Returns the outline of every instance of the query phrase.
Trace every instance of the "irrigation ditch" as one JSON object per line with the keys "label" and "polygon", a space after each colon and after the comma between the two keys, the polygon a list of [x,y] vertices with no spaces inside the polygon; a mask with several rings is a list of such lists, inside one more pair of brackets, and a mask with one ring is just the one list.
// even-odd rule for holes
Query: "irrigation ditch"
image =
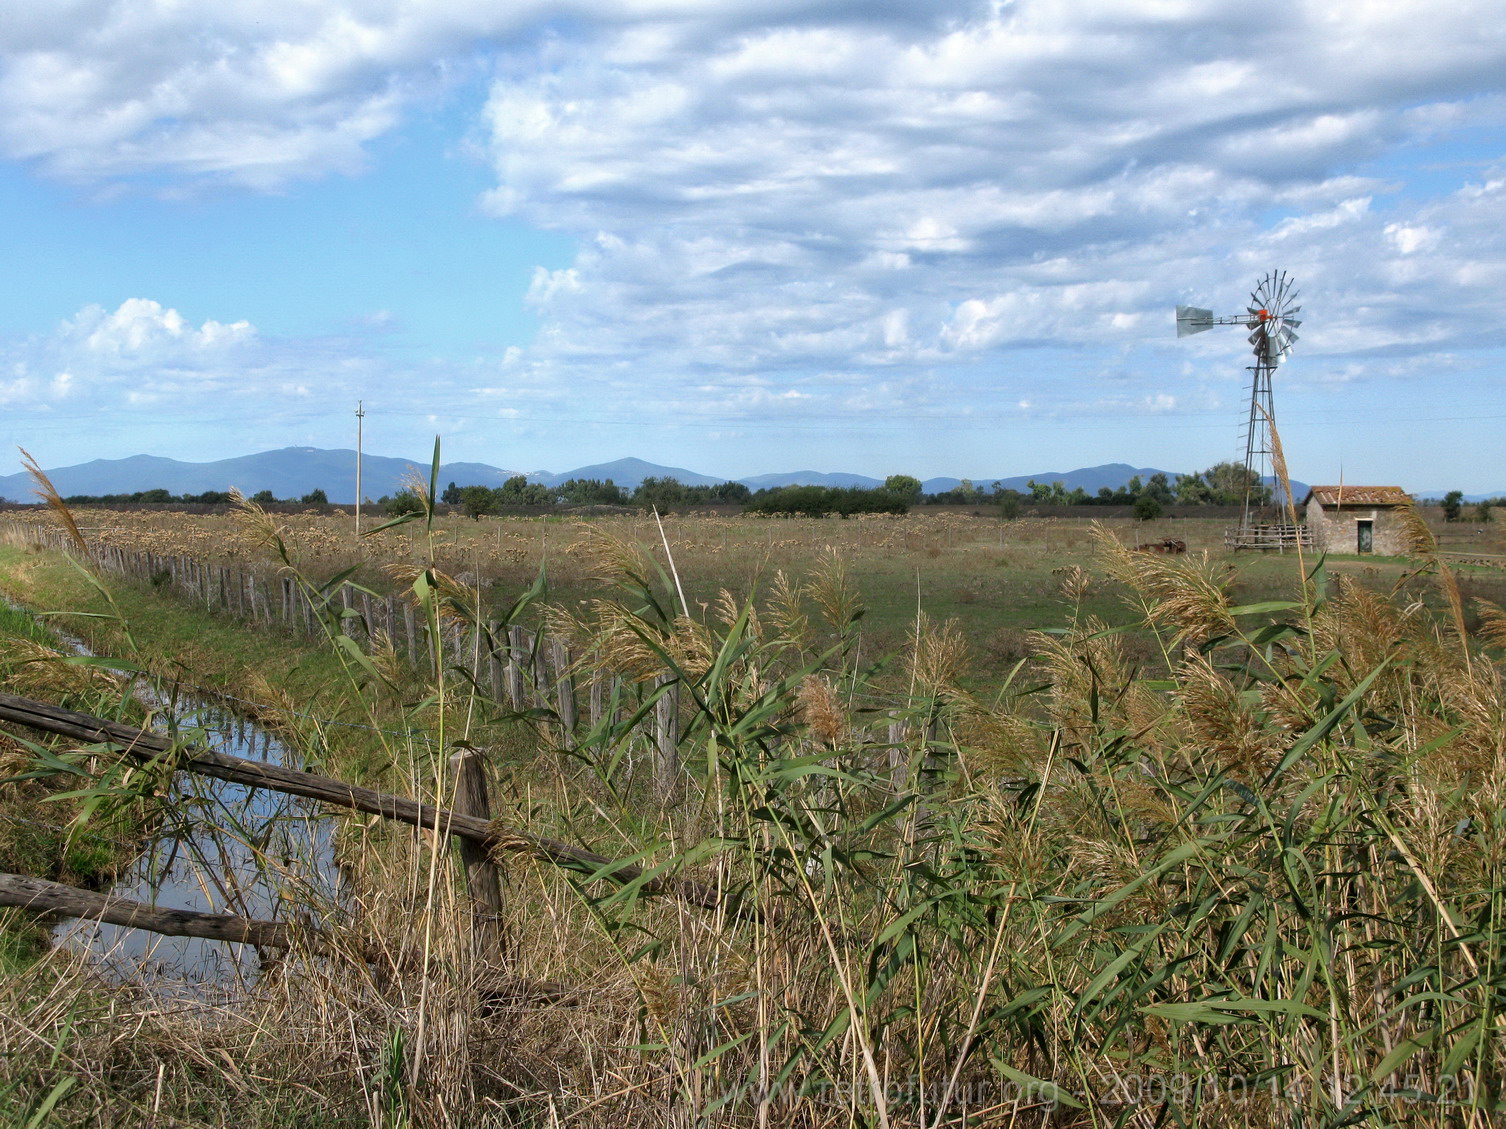
{"label": "irrigation ditch", "polygon": [[[369,643],[379,635],[390,641],[397,653],[416,666],[443,664],[463,671],[499,703],[547,717],[549,732],[562,749],[574,748],[582,733],[600,725],[609,715],[642,714],[640,727],[646,745],[654,751],[653,775],[660,793],[671,791],[679,774],[680,688],[671,678],[640,688],[620,678],[589,670],[580,686],[582,663],[566,642],[516,624],[493,620],[474,630],[452,622],[442,624],[437,638],[409,601],[368,591],[345,583],[329,594],[338,606],[341,631],[356,642]],[[311,639],[322,639],[323,623],[291,577],[266,575],[227,566],[209,565],[186,556],[130,552],[117,547],[92,545],[85,554],[97,569],[146,584],[191,603],[252,624]],[[81,551],[63,532],[47,527],[9,522],[0,524],[0,540],[12,545],[77,554]]]}
{"label": "irrigation ditch", "polygon": [[[500,925],[501,891],[493,856],[519,850],[578,874],[587,882],[604,880],[637,885],[641,893],[671,895],[692,906],[710,910],[722,907],[722,895],[714,888],[688,880],[647,876],[640,866],[490,820],[478,754],[459,752],[451,759],[457,782],[455,806],[443,808],[278,764],[180,743],[170,737],[18,696],[0,693],[0,720],[99,746],[142,764],[164,764],[178,772],[229,782],[252,793],[270,792],[373,815],[453,838],[461,844],[478,946],[495,955],[505,954],[508,946]],[[244,943],[260,947],[292,948],[301,936],[317,951],[322,941],[317,924],[260,920],[246,915],[160,909],[116,894],[98,894],[19,875],[0,875],[0,903],[175,936]],[[238,901],[251,910],[256,902],[243,898]]]}

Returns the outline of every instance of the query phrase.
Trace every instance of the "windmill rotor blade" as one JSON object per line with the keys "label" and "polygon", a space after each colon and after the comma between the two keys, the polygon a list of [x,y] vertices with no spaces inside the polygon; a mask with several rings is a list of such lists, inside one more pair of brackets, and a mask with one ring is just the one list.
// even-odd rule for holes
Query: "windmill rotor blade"
{"label": "windmill rotor blade", "polygon": [[1214,326],[1213,312],[1207,309],[1178,305],[1176,309],[1177,334],[1179,338],[1209,330]]}
{"label": "windmill rotor blade", "polygon": [[1243,325],[1249,332],[1246,340],[1256,354],[1257,366],[1269,368],[1279,364],[1290,355],[1299,337],[1296,331],[1303,323],[1297,316],[1302,307],[1295,302],[1300,293],[1292,276],[1286,270],[1272,270],[1259,280],[1251,292],[1245,314],[1215,318],[1211,310],[1181,305],[1176,307],[1178,338],[1211,329],[1215,325]]}

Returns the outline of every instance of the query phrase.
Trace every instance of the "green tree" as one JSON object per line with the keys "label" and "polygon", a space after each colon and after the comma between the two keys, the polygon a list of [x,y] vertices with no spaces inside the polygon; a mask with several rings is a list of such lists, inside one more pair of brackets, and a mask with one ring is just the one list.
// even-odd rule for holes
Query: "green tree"
{"label": "green tree", "polygon": [[1445,522],[1456,522],[1460,520],[1463,498],[1462,490],[1454,490],[1447,493],[1442,500],[1441,506]]}
{"label": "green tree", "polygon": [[1136,520],[1142,522],[1152,520],[1161,516],[1162,506],[1159,500],[1153,495],[1147,492],[1139,494],[1133,505],[1133,514]]}
{"label": "green tree", "polygon": [[706,491],[705,500],[709,502],[730,503],[745,503],[751,499],[752,491],[744,483],[733,481],[728,481],[707,487],[693,488]]}
{"label": "green tree", "polygon": [[1011,489],[995,489],[993,496],[995,501],[999,508],[1001,519],[1009,521],[1017,519],[1020,515],[1025,497],[1021,492]]}
{"label": "green tree", "polygon": [[328,504],[328,499],[325,491],[321,488],[316,488],[300,498],[301,504],[310,505],[321,505]]}
{"label": "green tree", "polygon": [[463,512],[474,520],[479,520],[480,516],[494,512],[498,505],[498,492],[484,486],[476,485],[469,485],[458,490],[458,504],[463,508]]}
{"label": "green tree", "polygon": [[854,513],[906,513],[909,506],[893,493],[883,488],[867,489],[860,487],[829,487],[813,486],[789,486],[757,491],[748,505],[748,513],[800,514],[817,518],[834,513],[844,517]]}
{"label": "green tree", "polygon": [[644,479],[633,492],[632,503],[646,509],[651,507],[663,510],[678,505],[683,505],[688,500],[685,487],[676,479],[672,477],[649,476]]}
{"label": "green tree", "polygon": [[249,500],[259,505],[272,504],[278,502],[271,489],[264,489],[253,494]]}
{"label": "green tree", "polygon": [[397,516],[407,513],[422,513],[425,505],[415,492],[402,490],[392,496],[384,496],[380,499],[378,504],[382,506],[383,511],[390,516]]}
{"label": "green tree", "polygon": [[1175,501],[1183,505],[1198,505],[1209,504],[1212,499],[1212,493],[1200,472],[1178,477],[1174,488]]}
{"label": "green tree", "polygon": [[922,482],[911,475],[897,474],[886,477],[883,489],[892,494],[907,505],[916,504],[919,500],[923,490]]}
{"label": "green tree", "polygon": [[1221,462],[1198,474],[1179,478],[1176,489],[1177,502],[1186,504],[1241,505],[1245,500],[1247,488],[1253,487],[1252,500],[1263,505],[1271,500],[1272,492],[1269,484],[1258,482],[1255,473],[1241,462]]}
{"label": "green tree", "polygon": [[457,505],[462,504],[461,489],[457,486],[455,482],[451,481],[442,493],[440,499],[443,504],[450,505]]}
{"label": "green tree", "polygon": [[1474,513],[1474,519],[1476,522],[1487,523],[1493,521],[1492,507],[1488,501],[1483,501],[1478,504]]}
{"label": "green tree", "polygon": [[1174,499],[1174,493],[1165,473],[1159,472],[1151,476],[1144,488],[1143,495],[1152,497],[1163,506],[1170,505]]}
{"label": "green tree", "polygon": [[628,495],[610,479],[604,481],[592,479],[569,479],[558,488],[557,492],[564,501],[577,504],[614,505],[626,505],[629,500]]}

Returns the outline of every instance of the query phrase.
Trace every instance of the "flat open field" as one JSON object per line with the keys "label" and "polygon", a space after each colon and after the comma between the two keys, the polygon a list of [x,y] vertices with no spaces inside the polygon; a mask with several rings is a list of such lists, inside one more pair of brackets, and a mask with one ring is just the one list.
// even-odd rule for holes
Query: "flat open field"
{"label": "flat open field", "polygon": [[[1302,566],[1296,555],[1229,553],[1221,543],[1229,519],[1097,520],[1094,508],[1085,506],[1082,517],[1001,519],[989,508],[920,508],[906,516],[866,515],[847,519],[772,518],[709,513],[635,515],[466,518],[457,514],[436,519],[436,565],[501,609],[545,572],[549,602],[568,608],[601,593],[594,561],[603,538],[638,546],[650,561],[666,568],[672,559],[691,615],[701,619],[723,590],[764,603],[780,575],[805,585],[839,566],[863,607],[863,653],[873,659],[902,650],[920,611],[936,624],[954,619],[969,648],[970,681],[980,684],[1003,674],[1029,652],[1025,632],[1062,627],[1074,616],[1093,616],[1117,626],[1140,618],[1096,565],[1095,525],[1131,546],[1175,537],[1196,557],[1205,556],[1215,575],[1228,577],[1236,605],[1295,597]],[[393,591],[395,566],[424,563],[430,544],[421,521],[371,534],[386,518],[368,513],[358,540],[352,513],[340,510],[273,516],[301,569],[319,578],[356,566],[355,580],[379,592]],[[88,539],[132,550],[187,555],[204,562],[272,569],[275,559],[233,515],[81,509],[75,516]],[[1443,551],[1506,555],[1506,523],[1444,523],[1434,513],[1429,521]],[[1383,591],[1402,580],[1413,564],[1400,558],[1331,557],[1329,572],[1350,574]],[[1506,599],[1506,570],[1461,569],[1464,596]],[[1161,661],[1158,647],[1131,634],[1129,652],[1150,672]],[[45,509],[12,513],[31,521],[53,521]]]}
{"label": "flat open field", "polygon": [[[1183,539],[1185,558],[1108,552],[1088,522],[925,512],[902,518],[775,520],[708,515],[547,519],[417,522],[356,541],[349,515],[280,515],[273,523],[305,573],[394,591],[434,556],[417,603],[425,617],[476,616],[439,570],[502,609],[544,569],[555,614],[602,595],[610,559],[676,565],[693,625],[659,615],[626,583],[581,658],[587,718],[516,708],[511,690],[442,662],[400,664],[379,633],[363,648],[331,599],[299,587],[326,614],[327,647],[206,606],[160,561],[95,578],[24,536],[0,544],[0,587],[42,616],[0,616],[0,684],[82,713],[118,710],[124,686],[47,643],[48,625],[81,630],[164,702],[182,682],[241,697],[324,772],[443,808],[457,802],[456,756],[490,774],[479,824],[501,869],[481,886],[446,838],[330,811],[351,900],[332,904],[286,882],[287,917],[320,927],[214,1013],[160,1005],[145,987],[104,985],[67,951],[46,949],[31,917],[0,917],[0,1123],[280,1126],[786,1125],[1204,1126],[1493,1124],[1506,1057],[1499,1017],[1506,994],[1502,807],[1506,804],[1506,611],[1472,602],[1506,597],[1506,571],[1478,565],[1430,576],[1405,559],[1333,558],[1326,567],[1358,581],[1302,593],[1304,558],[1224,553],[1220,519],[1103,526],[1120,544]],[[12,878],[88,878],[61,821],[93,804],[149,828],[186,814],[201,831],[219,818],[93,746],[41,745],[19,733],[0,750],[8,766]],[[81,533],[93,543],[273,572],[280,564],[242,516],[83,512]],[[826,650],[818,609],[849,605],[843,590],[863,600],[862,659]],[[1501,552],[1498,527],[1440,526],[1446,551]],[[758,597],[758,626],[713,605],[720,589]],[[1088,615],[1128,629],[1111,637],[1081,628]],[[224,833],[257,844],[264,829],[233,824]],[[791,626],[795,604],[811,608],[811,632]],[[1028,681],[1003,678],[1034,649]],[[1150,604],[1173,669],[1144,620]],[[1025,635],[1075,622],[1060,638]]]}

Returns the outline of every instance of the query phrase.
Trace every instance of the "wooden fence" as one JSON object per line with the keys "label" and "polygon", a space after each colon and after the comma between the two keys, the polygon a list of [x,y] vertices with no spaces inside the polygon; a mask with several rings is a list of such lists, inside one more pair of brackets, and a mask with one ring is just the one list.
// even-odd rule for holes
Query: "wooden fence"
{"label": "wooden fence", "polygon": [[[308,772],[203,748],[178,748],[174,768],[252,788],[265,788],[392,820],[453,837],[460,843],[478,955],[489,961],[506,961],[511,946],[501,921],[502,895],[495,859],[506,852],[523,852],[592,880],[638,885],[643,894],[673,896],[686,904],[708,910],[723,909],[723,894],[711,886],[676,876],[651,876],[637,865],[492,820],[477,756],[463,751],[450,761],[455,775],[455,805],[447,809]],[[285,924],[226,915],[160,908],[21,875],[0,873],[0,904],[94,919],[166,934],[283,948],[293,945],[298,931]],[[175,749],[170,737],[0,691],[0,721],[74,739],[113,746],[126,758],[147,764]],[[316,934],[306,938],[316,950],[325,940]]]}
{"label": "wooden fence", "polygon": [[1311,549],[1313,545],[1312,531],[1308,526],[1283,523],[1241,525],[1226,529],[1224,540],[1226,547],[1236,549],[1283,550],[1299,548]]}
{"label": "wooden fence", "polygon": [[[680,687],[671,679],[644,688],[584,665],[565,641],[512,624],[490,621],[483,630],[445,620],[438,640],[430,640],[430,627],[411,602],[343,585],[334,596],[342,613],[341,631],[365,643],[379,635],[389,638],[395,651],[421,669],[436,655],[448,667],[464,669],[493,699],[518,711],[541,710],[552,717],[545,729],[561,748],[575,748],[583,732],[597,727],[610,710],[635,710],[647,693],[660,693],[657,705],[644,719],[641,736],[645,751],[653,750],[656,787],[662,792],[672,790],[680,723]],[[97,569],[147,584],[203,607],[255,624],[314,639],[322,638],[325,628],[294,578],[202,562],[188,556],[129,551],[116,546],[94,544],[84,553]],[[34,546],[78,554],[78,547],[61,529],[28,523],[0,522],[0,541],[19,546]]]}

